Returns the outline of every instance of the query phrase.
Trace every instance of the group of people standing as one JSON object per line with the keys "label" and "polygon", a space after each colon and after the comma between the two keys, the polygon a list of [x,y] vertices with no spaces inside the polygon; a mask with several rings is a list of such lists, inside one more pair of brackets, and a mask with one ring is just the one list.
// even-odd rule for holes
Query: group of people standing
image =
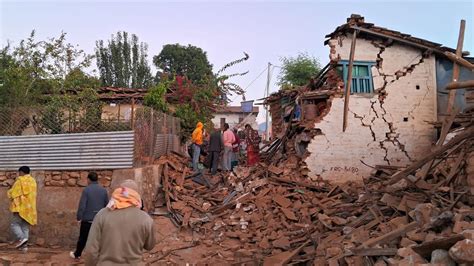
{"label": "group of people standing", "polygon": [[[260,137],[257,131],[252,128],[249,124],[245,125],[245,128],[243,132],[243,142],[236,127],[232,131],[226,122],[221,129],[217,128],[214,128],[209,136],[207,136],[208,140],[207,156],[206,161],[212,175],[216,174],[220,164],[222,171],[231,171],[238,163],[242,154],[242,148],[245,147],[247,160],[246,161],[248,166],[253,166],[259,162],[259,153]],[[207,134],[204,133],[203,124],[198,121],[196,128],[192,134],[192,163],[194,172],[198,171],[199,159],[202,152],[203,144]]]}
{"label": "group of people standing", "polygon": [[[106,189],[99,184],[97,173],[91,171],[88,175],[88,185],[83,191],[78,205],[77,220],[81,227],[76,249],[70,253],[71,258],[77,259],[81,257],[83,250],[87,250],[86,265],[100,265],[135,264],[141,261],[143,251],[153,249],[155,242],[152,218],[143,209],[143,203],[138,185],[132,180],[126,180],[111,193],[110,200]],[[227,123],[220,129],[213,129],[209,136],[204,132],[203,125],[200,121],[192,134],[193,168],[197,172],[204,137],[208,143],[207,156],[208,166],[212,175],[216,174],[220,163],[222,171],[231,171],[239,160],[241,148],[245,147],[248,167],[259,163],[259,150],[260,138],[257,131],[247,124],[240,138],[236,127],[232,131]],[[18,169],[18,176],[7,195],[10,200],[10,210],[12,214],[11,229],[17,240],[15,247],[26,251],[29,239],[29,227],[37,224],[37,210],[36,206],[37,186],[36,180],[30,174],[30,168],[24,165]]]}
{"label": "group of people standing", "polygon": [[[88,186],[83,190],[77,210],[77,221],[80,225],[80,233],[75,251],[70,251],[70,257],[79,261],[84,249],[87,253],[85,260],[85,265],[138,265],[142,260],[142,255],[145,250],[152,250],[155,245],[154,220],[142,209],[143,203],[137,183],[132,180],[126,180],[117,188],[112,193],[109,200],[107,190],[98,183],[98,174],[91,171],[88,175]],[[30,174],[30,168],[26,166],[19,167],[18,176],[7,195],[10,200],[10,211],[12,212],[11,229],[16,239],[15,248],[27,251],[30,227],[37,224],[37,210],[36,206],[37,186],[36,180]]]}

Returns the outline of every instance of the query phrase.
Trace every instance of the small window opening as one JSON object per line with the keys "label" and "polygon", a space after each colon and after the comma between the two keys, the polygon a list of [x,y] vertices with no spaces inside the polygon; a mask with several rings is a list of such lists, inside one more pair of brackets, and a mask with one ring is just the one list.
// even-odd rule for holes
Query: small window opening
{"label": "small window opening", "polygon": [[418,85],[416,85],[416,90],[420,90],[420,86]]}
{"label": "small window opening", "polygon": [[408,117],[404,117],[403,120],[404,122],[408,122]]}
{"label": "small window opening", "polygon": [[[353,65],[351,93],[353,94],[364,93],[374,93],[373,83],[373,79],[371,71],[371,67],[376,64],[374,62],[360,61],[354,61]],[[347,85],[348,66],[349,62],[346,60],[340,60],[340,65],[336,68],[336,72],[341,78],[341,73],[345,84]]]}

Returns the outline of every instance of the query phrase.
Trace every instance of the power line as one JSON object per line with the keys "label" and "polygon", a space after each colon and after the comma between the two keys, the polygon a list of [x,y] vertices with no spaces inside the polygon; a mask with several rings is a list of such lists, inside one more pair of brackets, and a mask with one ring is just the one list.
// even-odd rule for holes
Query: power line
{"label": "power line", "polygon": [[262,74],[267,70],[268,66],[266,67],[265,67],[259,75],[252,81],[248,84],[244,90],[246,91]]}
{"label": "power line", "polygon": [[[264,68],[257,77],[253,80],[245,87],[244,92],[245,93],[250,86],[263,75],[264,72],[268,70],[268,66]],[[273,72],[274,68],[282,68],[281,66],[271,65],[272,68],[270,70],[270,75],[273,76]],[[230,101],[232,102],[238,97],[241,95],[237,95]]]}
{"label": "power line", "polygon": [[[264,68],[260,74],[245,87],[244,92],[245,93],[250,86],[259,78],[260,78],[263,73],[267,70],[268,66]],[[242,95],[237,95],[230,101],[232,102],[238,97]]]}

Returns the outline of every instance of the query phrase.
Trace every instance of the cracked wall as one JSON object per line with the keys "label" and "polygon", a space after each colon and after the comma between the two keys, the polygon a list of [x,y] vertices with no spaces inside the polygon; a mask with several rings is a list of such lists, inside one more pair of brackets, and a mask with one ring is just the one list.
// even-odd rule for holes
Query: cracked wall
{"label": "cracked wall", "polygon": [[[356,180],[369,175],[372,169],[365,164],[375,166],[379,164],[400,166],[407,164],[429,151],[432,143],[435,139],[435,132],[432,123],[436,121],[436,101],[435,60],[434,56],[426,56],[419,50],[395,43],[369,40],[358,38],[356,44],[355,61],[372,61],[377,63],[371,70],[373,78],[375,94],[352,94],[350,98],[348,125],[346,132],[342,133],[342,125],[344,102],[342,97],[333,97],[330,111],[321,122],[315,124],[315,128],[321,129],[323,135],[315,137],[308,147],[311,154],[306,160],[312,176],[317,176],[336,181]],[[331,58],[349,59],[351,36],[344,36],[330,41],[332,51]]]}

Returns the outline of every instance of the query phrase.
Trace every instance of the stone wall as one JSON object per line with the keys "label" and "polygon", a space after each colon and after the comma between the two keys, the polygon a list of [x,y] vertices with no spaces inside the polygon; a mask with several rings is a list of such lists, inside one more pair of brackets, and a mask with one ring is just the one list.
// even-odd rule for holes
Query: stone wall
{"label": "stone wall", "polygon": [[[358,180],[369,175],[372,170],[368,165],[374,166],[378,164],[391,165],[405,165],[415,160],[430,150],[431,144],[435,141],[436,133],[432,124],[436,119],[436,97],[435,60],[434,56],[424,57],[421,51],[413,48],[395,43],[387,46],[381,43],[358,38],[356,43],[355,60],[377,62],[376,66],[371,68],[375,93],[371,94],[354,94],[350,95],[348,123],[346,131],[342,133],[342,126],[344,103],[344,99],[340,97],[333,98],[330,111],[321,122],[316,123],[314,127],[321,130],[322,134],[315,137],[308,147],[310,155],[306,160],[312,176],[319,176],[334,181]],[[351,35],[340,37],[329,42],[331,50],[330,58],[334,60],[350,58]]]}
{"label": "stone wall", "polygon": [[[31,242],[49,246],[61,245],[66,246],[74,246],[77,240],[79,230],[79,226],[76,220],[76,213],[80,197],[83,189],[87,184],[87,177],[88,171],[33,171],[32,176],[36,179],[38,188],[37,193],[38,224],[31,228],[30,238]],[[110,170],[96,171],[99,176],[99,183],[108,189],[109,195],[114,187],[112,184],[116,186],[122,181],[126,179],[133,179],[138,182],[145,205],[147,209],[152,211],[153,203],[160,183],[159,166],[156,165],[147,167],[112,171]],[[9,201],[6,195],[8,190],[16,177],[18,172],[0,172],[0,243],[11,239],[10,230],[9,226],[11,215],[9,211]]]}
{"label": "stone wall", "polygon": [[[44,177],[44,186],[49,187],[83,187],[87,186],[87,176],[90,171],[37,171],[33,174],[36,176],[40,175]],[[16,171],[0,171],[0,185],[6,187],[10,187],[13,183],[18,174]],[[106,188],[110,187],[112,178],[113,172],[112,170],[104,170],[100,171],[96,171],[98,175],[99,179],[99,183]]]}

